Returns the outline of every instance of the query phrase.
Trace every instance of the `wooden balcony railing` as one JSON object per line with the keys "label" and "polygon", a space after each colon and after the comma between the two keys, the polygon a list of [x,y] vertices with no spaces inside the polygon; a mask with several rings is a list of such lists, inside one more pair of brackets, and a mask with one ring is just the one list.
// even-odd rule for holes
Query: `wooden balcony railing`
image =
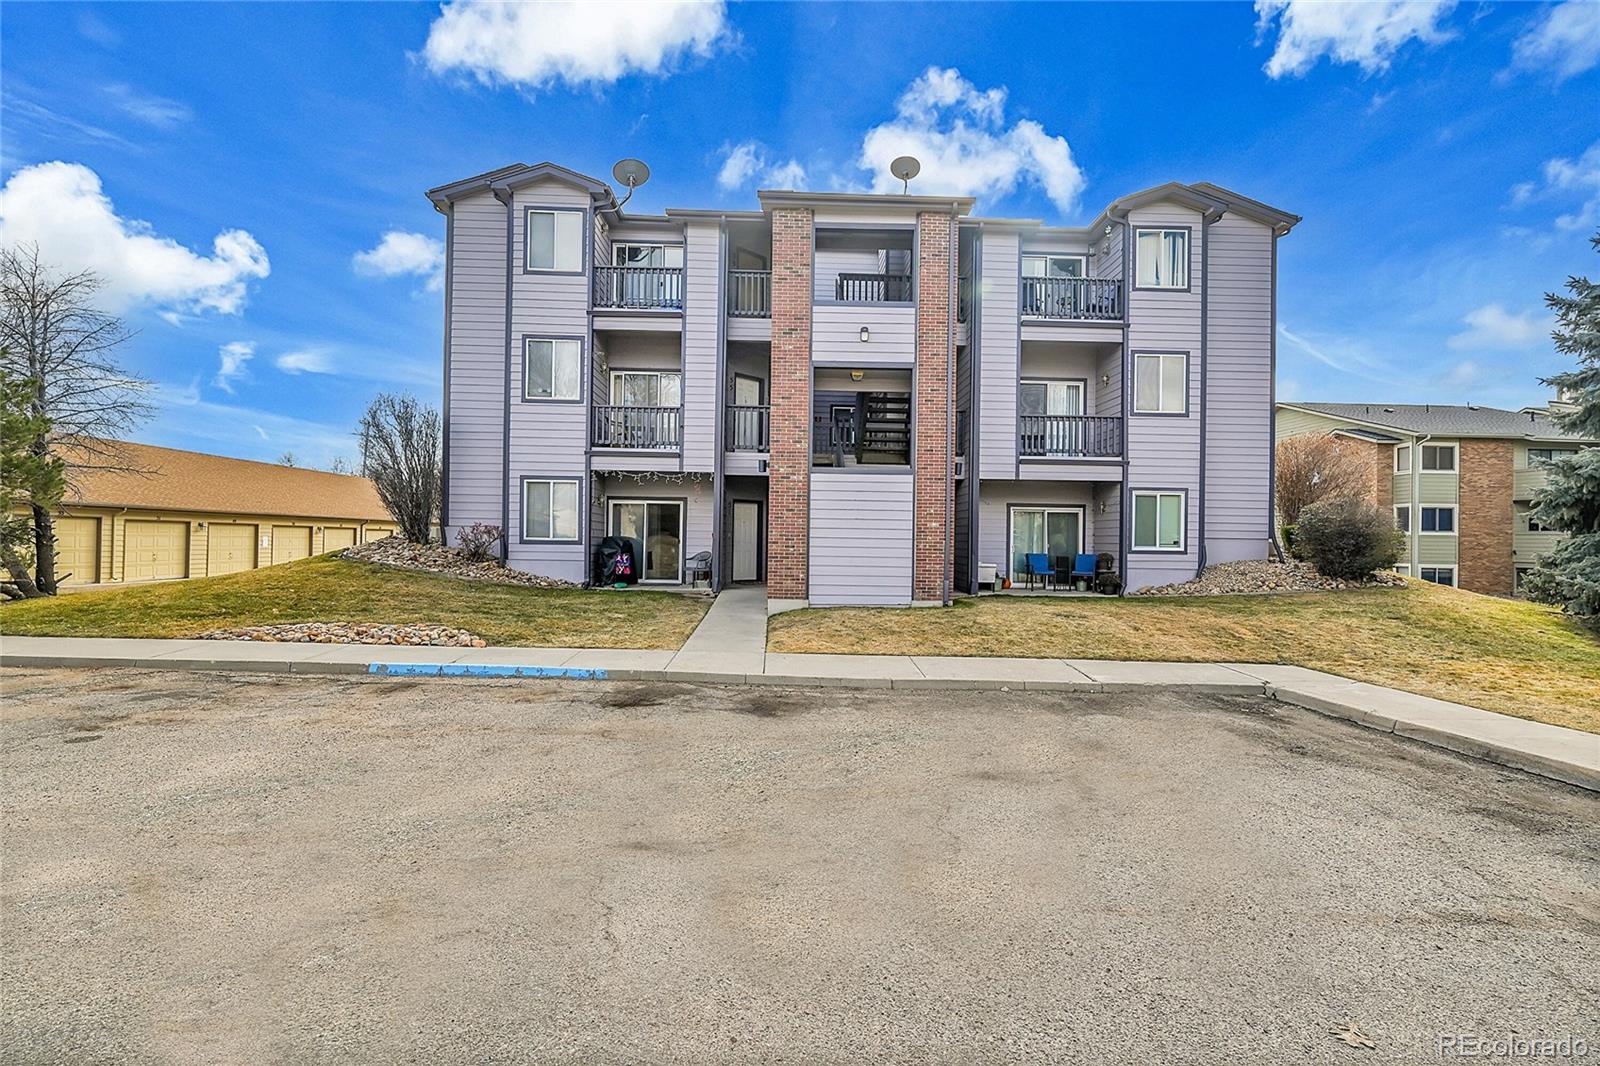
{"label": "wooden balcony railing", "polygon": [[1018,419],[1018,437],[1019,455],[1027,457],[1119,457],[1122,453],[1122,418],[1115,416],[1044,415],[1020,415]]}
{"label": "wooden balcony railing", "polygon": [[835,280],[835,299],[844,302],[908,302],[912,300],[912,277],[908,274],[860,273],[840,273]]}
{"label": "wooden balcony railing", "polygon": [[728,315],[734,317],[768,318],[771,314],[771,272],[766,270],[731,270],[728,274]]}
{"label": "wooden balcony railing", "polygon": [[679,450],[682,438],[681,407],[602,405],[592,407],[591,430],[591,445],[597,447],[642,450]]}
{"label": "wooden balcony railing", "polygon": [[598,266],[594,269],[593,288],[593,307],[598,308],[633,309],[681,309],[683,305],[683,267],[617,266]]}
{"label": "wooden balcony railing", "polygon": [[726,449],[730,451],[742,451],[765,452],[769,451],[770,405],[731,405],[727,407],[726,434]]}
{"label": "wooden balcony railing", "polygon": [[1119,321],[1125,316],[1121,280],[1091,278],[1023,277],[1021,281],[1020,312],[1022,317],[1070,320],[1104,320]]}

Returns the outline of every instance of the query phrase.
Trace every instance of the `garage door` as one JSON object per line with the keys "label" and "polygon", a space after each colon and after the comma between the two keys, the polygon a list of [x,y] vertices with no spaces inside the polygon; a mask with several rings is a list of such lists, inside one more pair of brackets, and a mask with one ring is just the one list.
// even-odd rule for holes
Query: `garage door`
{"label": "garage door", "polygon": [[257,566],[257,526],[253,524],[244,525],[234,524],[224,525],[212,523],[209,530],[208,574],[213,576],[253,569]]}
{"label": "garage door", "polygon": [[124,528],[124,580],[135,581],[187,577],[189,524],[183,522],[127,521]]}
{"label": "garage door", "polygon": [[100,522],[99,518],[56,518],[55,525],[57,548],[56,573],[61,584],[79,585],[98,581]]}
{"label": "garage door", "polygon": [[312,529],[308,527],[274,526],[272,530],[272,561],[274,565],[299,559],[308,558],[311,554]]}
{"label": "garage door", "polygon": [[325,527],[323,549],[325,553],[355,546],[357,532],[354,527]]}

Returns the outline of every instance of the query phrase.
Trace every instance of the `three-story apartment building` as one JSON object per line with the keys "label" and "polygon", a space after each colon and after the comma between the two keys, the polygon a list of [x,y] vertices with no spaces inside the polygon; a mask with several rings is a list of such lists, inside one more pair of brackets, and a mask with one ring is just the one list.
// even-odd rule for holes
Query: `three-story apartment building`
{"label": "three-story apartment building", "polygon": [[970,197],[761,191],[758,211],[674,209],[656,217],[623,213],[607,184],[550,163],[511,166],[429,191],[446,220],[445,533],[479,522],[501,526],[507,565],[578,582],[589,575],[594,544],[612,534],[638,544],[645,582],[681,583],[692,556],[709,552],[713,585],[764,580],[773,610],[800,605],[941,603],[977,588],[985,568],[1019,578],[1028,554],[1111,553],[1129,590],[1190,577],[1204,564],[1265,556],[1270,545],[1276,243],[1299,218],[1211,184],[1167,184],[1114,201],[1086,228],[1049,227],[1036,220],[973,217]]}

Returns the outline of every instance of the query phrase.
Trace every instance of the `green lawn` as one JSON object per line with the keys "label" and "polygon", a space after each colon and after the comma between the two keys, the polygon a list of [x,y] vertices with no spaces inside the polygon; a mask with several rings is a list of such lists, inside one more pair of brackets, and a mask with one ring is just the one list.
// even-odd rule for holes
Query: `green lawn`
{"label": "green lawn", "polygon": [[992,597],[960,601],[949,609],[812,609],[773,617],[769,629],[770,651],[946,655],[981,655],[1165,661],[1287,663],[1524,717],[1600,733],[1600,638],[1548,607],[1408,581],[1404,588],[1290,595],[1187,598],[1076,599]]}
{"label": "green lawn", "polygon": [[663,592],[525,588],[474,582],[323,556],[226,576],[67,594],[53,599],[16,602],[0,607],[0,631],[7,635],[187,638],[217,628],[290,622],[325,621],[446,624],[465,628],[495,645],[678,649],[708,609],[708,599]]}

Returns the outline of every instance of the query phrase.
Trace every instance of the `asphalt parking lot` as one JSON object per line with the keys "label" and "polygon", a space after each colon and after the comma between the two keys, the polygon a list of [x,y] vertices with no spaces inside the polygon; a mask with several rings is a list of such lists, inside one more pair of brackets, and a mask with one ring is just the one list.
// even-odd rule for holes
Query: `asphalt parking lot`
{"label": "asphalt parking lot", "polygon": [[[439,680],[9,669],[3,672],[3,832],[0,1057],[5,1063],[1016,1062],[1150,1063],[1437,1062],[1439,1034],[1578,1036],[1599,1050],[1600,802],[1593,795],[1249,697],[813,690],[615,683]],[[1328,1031],[1355,1023],[1377,1046],[1357,1051]]]}

